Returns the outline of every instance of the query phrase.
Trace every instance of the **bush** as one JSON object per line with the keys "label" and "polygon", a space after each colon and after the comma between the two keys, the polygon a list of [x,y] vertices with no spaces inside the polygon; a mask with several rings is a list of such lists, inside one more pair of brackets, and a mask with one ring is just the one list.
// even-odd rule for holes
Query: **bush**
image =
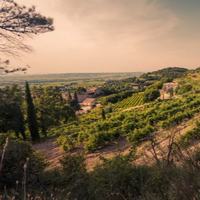
{"label": "bush", "polygon": [[87,191],[88,185],[88,176],[86,168],[86,164],[85,159],[83,154],[77,154],[73,155],[69,154],[66,154],[60,161],[62,167],[61,170],[62,180],[63,178],[65,185],[65,189],[64,187],[65,193],[64,198],[68,197],[67,199],[71,200],[78,199],[86,199],[86,196],[88,196],[88,189]]}
{"label": "bush", "polygon": [[[33,150],[30,144],[27,142],[16,140],[9,138],[7,147],[5,149],[5,156],[4,156],[2,168],[1,173],[1,180],[0,184],[1,189],[5,186],[7,186],[7,188],[11,188],[16,185],[16,181],[19,181],[19,184],[22,184],[24,181],[24,166],[26,163],[27,167],[26,173],[27,175],[27,186],[32,182],[37,180],[37,174],[42,173],[45,168],[47,165],[44,161],[43,157]],[[0,140],[0,156],[1,158],[4,150],[4,146],[6,138],[6,135],[1,135]]]}
{"label": "bush", "polygon": [[190,130],[186,132],[186,133],[182,135],[180,139],[180,143],[183,144],[188,145],[191,141],[200,139],[200,122],[197,121],[195,127],[194,127]]}
{"label": "bush", "polygon": [[144,99],[143,97],[144,101],[145,102],[150,102],[156,100],[160,95],[160,94],[159,90],[155,89],[148,89],[150,90],[146,90],[144,93]]}
{"label": "bush", "polygon": [[[45,199],[50,200],[54,199],[61,200],[65,199],[69,200],[80,199],[88,199],[88,182],[89,184],[88,178],[88,174],[86,170],[86,167],[84,155],[80,154],[76,154],[72,155],[68,153],[67,152],[65,156],[60,160],[61,166],[50,170],[48,170],[41,174],[40,178],[43,185],[43,188],[36,187],[41,190],[39,190],[32,195],[34,197],[41,197],[38,199]],[[41,189],[45,188],[45,192]],[[36,199],[38,198],[33,198]]]}
{"label": "bush", "polygon": [[96,166],[90,175],[90,185],[89,189],[90,193],[90,199],[94,199],[99,200],[103,199],[106,200],[113,200],[134,199],[142,194],[142,187],[147,178],[149,173],[147,167],[137,167],[131,164],[132,160],[131,155],[124,156],[118,155],[110,160],[103,159],[103,164]]}
{"label": "bush", "polygon": [[132,132],[134,133],[130,133],[127,138],[129,142],[139,142],[144,139],[145,139],[152,133],[157,129],[152,126],[148,125],[145,127],[140,129],[136,129]]}
{"label": "bush", "polygon": [[193,89],[193,86],[188,84],[187,84],[185,85],[184,85],[179,88],[178,87],[177,93],[179,94],[183,94],[189,92]]}

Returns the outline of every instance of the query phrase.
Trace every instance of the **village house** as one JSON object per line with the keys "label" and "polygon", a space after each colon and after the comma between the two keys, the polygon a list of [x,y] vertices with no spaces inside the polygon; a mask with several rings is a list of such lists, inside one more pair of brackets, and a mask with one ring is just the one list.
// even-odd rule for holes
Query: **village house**
{"label": "village house", "polygon": [[[88,88],[85,93],[77,94],[78,102],[81,103],[88,98],[94,98],[100,96],[102,93],[102,88],[100,87],[96,88]],[[68,100],[69,96],[69,92],[65,92],[67,93],[63,93],[62,95],[64,99]],[[74,97],[74,96],[75,95],[71,94],[73,100]]]}
{"label": "village house", "polygon": [[179,86],[178,83],[174,82],[170,82],[168,83],[164,83],[163,86],[163,92],[165,93],[169,93],[167,92],[171,89],[173,89],[174,92],[178,87]]}
{"label": "village house", "polygon": [[89,96],[90,94],[93,95],[95,93],[96,89],[97,88],[88,88],[87,87],[86,92]]}
{"label": "village house", "polygon": [[[77,96],[79,104],[80,103],[82,103],[87,97],[88,99],[88,95],[86,93],[84,94],[78,94]],[[62,94],[63,99],[64,99],[68,100],[69,98],[69,92],[65,92],[67,93]],[[71,94],[72,99],[74,99],[74,94]]]}
{"label": "village house", "polygon": [[139,85],[133,85],[132,88],[134,90],[139,90],[140,89]]}
{"label": "village house", "polygon": [[101,95],[102,94],[102,90],[104,90],[100,87],[96,89],[94,95],[97,96]]}
{"label": "village house", "polygon": [[100,87],[96,88],[87,88],[86,92],[89,96],[93,97],[98,96],[102,94],[102,88]]}
{"label": "village house", "polygon": [[79,104],[80,103],[81,103],[86,99],[88,98],[88,94],[78,94],[77,96]]}
{"label": "village house", "polygon": [[96,100],[93,98],[87,98],[80,104],[83,106],[95,106],[96,104]]}

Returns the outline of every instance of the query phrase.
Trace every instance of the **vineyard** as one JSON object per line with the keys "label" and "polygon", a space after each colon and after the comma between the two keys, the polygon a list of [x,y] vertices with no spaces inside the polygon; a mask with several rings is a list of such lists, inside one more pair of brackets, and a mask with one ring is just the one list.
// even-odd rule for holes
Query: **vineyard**
{"label": "vineyard", "polygon": [[132,96],[121,101],[115,104],[114,108],[117,109],[124,109],[128,108],[142,105],[144,103],[143,100],[143,93],[136,93],[138,94],[133,94]]}
{"label": "vineyard", "polygon": [[154,102],[144,106],[136,110],[132,110],[127,112],[112,112],[114,113],[106,112],[106,120],[102,119],[100,112],[100,109],[96,111],[85,116],[80,117],[79,121],[64,126],[59,128],[61,129],[58,131],[63,133],[58,139],[58,143],[62,145],[66,149],[72,148],[84,144],[84,148],[89,151],[92,151],[102,146],[118,139],[121,137],[125,137],[129,142],[138,143],[148,137],[155,132],[160,128],[167,129],[172,126],[175,126],[183,122],[183,120],[192,118],[195,114],[200,112],[200,95],[196,94],[192,95],[191,94],[186,96],[181,99],[174,99],[158,102]]}

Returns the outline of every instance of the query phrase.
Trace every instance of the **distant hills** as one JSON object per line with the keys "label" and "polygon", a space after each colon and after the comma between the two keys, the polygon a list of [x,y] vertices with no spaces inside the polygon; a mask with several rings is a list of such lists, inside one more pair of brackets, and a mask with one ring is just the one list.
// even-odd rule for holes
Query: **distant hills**
{"label": "distant hills", "polygon": [[81,81],[85,82],[92,81],[99,81],[116,80],[133,77],[138,77],[144,73],[140,72],[122,72],[120,73],[75,73],[57,74],[37,75],[17,75],[1,76],[0,79],[0,86],[2,86],[9,85],[14,83],[19,84],[24,84],[24,81],[28,81],[31,84],[42,84],[65,83],[67,84],[73,82]]}

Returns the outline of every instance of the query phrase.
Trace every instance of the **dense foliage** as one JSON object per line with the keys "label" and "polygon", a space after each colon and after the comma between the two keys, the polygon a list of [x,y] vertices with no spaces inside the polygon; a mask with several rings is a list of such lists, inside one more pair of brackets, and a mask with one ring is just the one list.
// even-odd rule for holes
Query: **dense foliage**
{"label": "dense foliage", "polygon": [[187,71],[189,70],[185,68],[175,67],[168,67],[170,68],[166,68],[152,72],[147,73],[142,75],[141,77],[149,80],[160,80],[164,78],[164,79],[168,79],[168,83],[169,82],[176,78],[180,78],[185,76]]}
{"label": "dense foliage", "polygon": [[[3,159],[0,165],[1,170],[0,173],[1,180],[0,185],[0,189],[3,189],[6,185],[8,189],[9,188],[13,188],[16,186],[16,182],[17,180],[20,188],[23,184],[29,184],[33,182],[33,180],[38,181],[38,179],[37,175],[43,171],[47,165],[44,161],[44,158],[35,151],[34,151],[29,143],[19,140],[14,139],[6,134],[1,134],[0,137],[0,154],[1,160],[3,157]],[[25,180],[24,174],[25,172],[27,176]],[[27,183],[22,183],[25,181]],[[24,168],[27,167],[27,170]]]}
{"label": "dense foliage", "polygon": [[44,88],[40,87],[34,87],[32,91],[34,98],[37,116],[39,124],[39,127],[43,135],[47,137],[47,130],[54,126],[58,126],[63,123],[67,123],[69,121],[73,120],[75,117],[75,113],[72,106],[71,105],[72,100],[69,100],[69,104],[68,104],[65,99],[64,101],[61,95],[61,91],[56,87],[48,87]]}
{"label": "dense foliage", "polygon": [[31,89],[26,84],[26,96],[22,88],[16,85],[13,85],[0,90],[0,132],[5,133],[14,132],[19,139],[21,133],[24,140],[31,138],[34,142],[39,139],[39,133],[42,133],[43,136],[47,137],[47,133],[50,128],[58,126],[61,124],[67,123],[76,119],[75,113],[70,103],[62,99],[60,90],[56,87],[48,87],[44,88],[40,87],[35,87]]}
{"label": "dense foliage", "polygon": [[23,103],[22,92],[18,86],[16,85],[14,85],[10,87],[5,87],[4,90],[0,90],[0,132],[7,132],[11,131],[15,133],[18,138],[20,133],[24,139],[26,140],[25,129],[25,125],[24,127],[25,122],[24,118]]}
{"label": "dense foliage", "polygon": [[144,102],[151,102],[159,98],[157,97],[160,97],[160,91],[156,89],[147,89],[144,93],[144,97],[143,98]]}
{"label": "dense foliage", "polygon": [[[39,173],[39,182],[30,179],[30,174],[27,173],[28,182],[24,185],[21,185],[21,181],[19,178],[19,186],[13,191],[9,189],[2,191],[2,200],[7,199],[14,196],[16,198],[23,199],[24,195],[33,199],[55,199],[60,200],[67,199],[72,200],[76,199],[101,200],[122,200],[126,199],[141,200],[161,200],[165,199],[168,200],[179,199],[188,200],[199,199],[200,195],[199,189],[200,185],[199,172],[199,167],[198,163],[200,156],[199,152],[183,158],[181,156],[181,152],[178,153],[175,148],[170,158],[178,161],[173,163],[164,158],[162,162],[158,163],[155,158],[151,158],[151,166],[144,164],[137,165],[137,158],[133,152],[125,156],[120,155],[120,154],[110,159],[101,158],[102,164],[96,165],[93,171],[88,172],[86,168],[86,162],[84,156],[79,154],[75,155],[66,154],[61,161],[61,167]],[[26,185],[26,191],[22,190]]]}
{"label": "dense foliage", "polygon": [[121,92],[117,94],[114,94],[100,98],[101,103],[104,105],[106,105],[110,103],[114,103],[113,104],[123,100],[124,99],[125,99],[132,96],[135,92],[136,94],[136,91],[134,91],[130,90],[132,91],[127,91]]}

